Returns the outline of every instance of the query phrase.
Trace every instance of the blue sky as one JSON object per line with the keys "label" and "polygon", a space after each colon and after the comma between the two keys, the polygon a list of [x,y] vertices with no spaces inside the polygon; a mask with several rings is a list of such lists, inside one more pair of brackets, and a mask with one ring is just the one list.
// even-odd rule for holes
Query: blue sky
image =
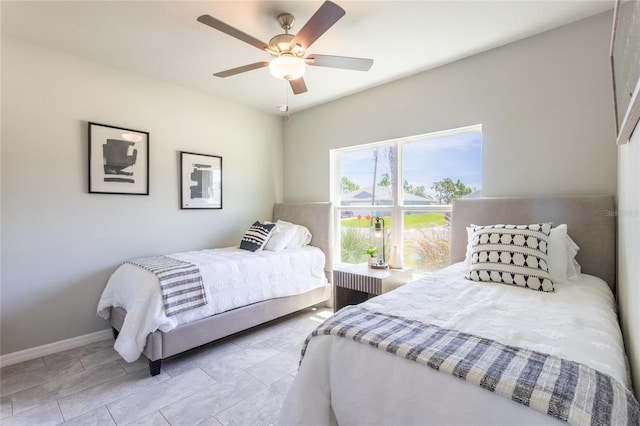
{"label": "blue sky", "polygon": [[[481,130],[428,138],[403,145],[403,178],[415,187],[424,185],[428,193],[434,195],[430,188],[433,183],[448,177],[455,181],[459,179],[468,186],[479,191],[482,187],[482,137]],[[374,149],[366,150],[340,154],[340,164],[341,176],[346,176],[361,187],[370,187],[373,181]],[[389,149],[383,148],[378,150],[379,154],[376,182],[379,182],[383,173],[390,173]]]}

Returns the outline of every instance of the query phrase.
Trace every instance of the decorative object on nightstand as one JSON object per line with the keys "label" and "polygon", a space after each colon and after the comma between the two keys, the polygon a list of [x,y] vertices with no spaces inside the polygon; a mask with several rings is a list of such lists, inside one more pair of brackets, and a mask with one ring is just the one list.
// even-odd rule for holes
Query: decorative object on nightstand
{"label": "decorative object on nightstand", "polygon": [[377,216],[375,219],[374,235],[378,238],[382,237],[382,259],[378,259],[378,262],[370,266],[375,269],[388,269],[389,265],[386,264],[385,259],[385,229],[384,218]]}
{"label": "decorative object on nightstand", "polygon": [[365,301],[371,297],[385,293],[399,287],[404,284],[412,280],[412,269],[407,268],[391,270],[392,269],[377,269],[369,268],[366,263],[337,268],[333,272],[334,296],[334,310],[336,311],[347,305],[357,304]]}
{"label": "decorative object on nightstand", "polygon": [[365,249],[363,253],[369,256],[368,263],[369,266],[372,266],[377,263],[377,259],[375,255],[377,248],[374,246],[370,246],[366,249]]}
{"label": "decorative object on nightstand", "polygon": [[392,247],[389,258],[388,265],[389,263],[389,268],[394,269],[402,269],[403,267],[402,256],[397,247],[398,246],[394,244]]}

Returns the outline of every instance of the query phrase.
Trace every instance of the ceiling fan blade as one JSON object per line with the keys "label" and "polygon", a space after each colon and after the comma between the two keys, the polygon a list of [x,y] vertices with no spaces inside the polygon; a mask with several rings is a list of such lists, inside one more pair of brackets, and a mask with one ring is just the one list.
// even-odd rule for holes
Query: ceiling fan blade
{"label": "ceiling fan blade", "polygon": [[254,63],[219,72],[214,74],[214,76],[223,78],[231,76],[248,71],[265,67],[269,65],[269,61],[262,61]]}
{"label": "ceiling fan blade", "polygon": [[202,23],[240,40],[258,48],[266,51],[270,50],[270,46],[266,43],[231,26],[207,14],[205,14],[198,17],[197,20]]}
{"label": "ceiling fan blade", "polygon": [[345,15],[345,11],[338,5],[330,1],[325,1],[321,6],[294,37],[291,42],[291,46],[298,44],[305,50],[309,48],[319,37],[338,21],[341,17]]}
{"label": "ceiling fan blade", "polygon": [[368,71],[371,67],[373,63],[372,59],[326,55],[312,54],[305,58],[305,62],[309,65],[316,66],[338,68],[362,71]]}
{"label": "ceiling fan blade", "polygon": [[293,92],[295,95],[300,94],[307,92],[307,88],[303,77],[293,80],[289,80],[289,82]]}

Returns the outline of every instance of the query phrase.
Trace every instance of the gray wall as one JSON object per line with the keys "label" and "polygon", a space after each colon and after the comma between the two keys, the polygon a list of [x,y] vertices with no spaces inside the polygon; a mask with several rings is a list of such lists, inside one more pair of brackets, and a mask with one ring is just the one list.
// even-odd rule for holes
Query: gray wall
{"label": "gray wall", "polygon": [[[123,260],[142,256],[237,244],[244,230],[255,220],[270,217],[273,203],[282,199],[282,119],[240,105],[225,102],[175,86],[103,66],[61,53],[2,37],[2,212],[1,353],[6,354],[91,333],[108,327],[107,323],[96,317],[97,300],[110,274]],[[150,132],[150,196],[87,194],[87,120]],[[223,156],[224,209],[220,210],[179,210],[179,154],[180,150]]]}
{"label": "gray wall", "polygon": [[429,71],[295,114],[285,126],[285,198],[289,201],[320,200],[329,198],[329,149],[479,124],[483,125],[483,196],[604,193],[616,194],[616,147],[611,142],[613,136],[612,101],[608,55],[612,13],[607,13]]}

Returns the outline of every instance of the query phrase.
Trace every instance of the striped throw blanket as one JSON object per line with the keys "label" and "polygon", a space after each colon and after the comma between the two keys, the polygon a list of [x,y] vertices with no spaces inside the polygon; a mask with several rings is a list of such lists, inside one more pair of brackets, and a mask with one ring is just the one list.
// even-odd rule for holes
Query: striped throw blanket
{"label": "striped throw blanket", "polygon": [[495,341],[417,321],[378,313],[356,306],[350,306],[341,310],[318,327],[306,340],[302,350],[302,358],[311,339],[319,335],[333,335],[351,339],[417,362],[475,384],[573,425],[638,425],[640,421],[640,406],[630,390],[611,377],[582,364],[545,354],[502,344]]}
{"label": "striped throw blanket", "polygon": [[131,260],[127,262],[145,269],[155,274],[159,280],[162,294],[164,310],[167,316],[171,316],[187,310],[199,307],[205,305],[207,302],[200,272],[196,265],[167,256],[151,256],[153,257],[142,258]]}

